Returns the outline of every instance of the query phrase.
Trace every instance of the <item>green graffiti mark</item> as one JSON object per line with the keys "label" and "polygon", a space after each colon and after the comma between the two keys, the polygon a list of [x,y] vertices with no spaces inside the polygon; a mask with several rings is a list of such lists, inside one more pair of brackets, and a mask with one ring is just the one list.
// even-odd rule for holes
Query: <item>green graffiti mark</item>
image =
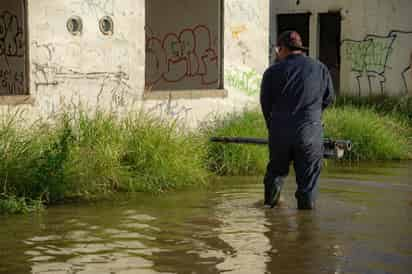
{"label": "green graffiti mark", "polygon": [[343,42],[344,50],[344,54],[347,59],[351,61],[352,67],[352,71],[361,72],[375,72],[380,74],[385,72],[386,65],[393,50],[391,46],[395,37],[369,37],[362,41],[357,41],[347,40]]}
{"label": "green graffiti mark", "polygon": [[225,83],[230,87],[235,88],[245,93],[250,96],[258,94],[260,90],[261,76],[255,69],[251,69],[244,71],[235,69],[233,70],[229,70],[225,71]]}

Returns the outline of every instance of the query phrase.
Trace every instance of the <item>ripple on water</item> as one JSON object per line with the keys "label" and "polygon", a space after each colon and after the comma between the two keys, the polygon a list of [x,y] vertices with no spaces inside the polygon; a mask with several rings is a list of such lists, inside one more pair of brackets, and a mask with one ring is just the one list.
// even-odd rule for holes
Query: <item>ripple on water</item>
{"label": "ripple on water", "polygon": [[[122,202],[121,206],[103,203],[74,210],[68,206],[50,209],[35,222],[10,222],[0,228],[0,235],[9,235],[0,239],[2,246],[8,247],[1,251],[0,273],[7,273],[45,273],[122,273],[245,273],[249,274],[262,273],[303,273],[307,274],[330,273],[390,273],[409,274],[412,268],[411,207],[411,186],[399,186],[397,182],[387,183],[387,176],[376,183],[365,175],[362,182],[335,174],[337,179],[322,178],[318,207],[314,212],[297,212],[294,194],[296,186],[292,179],[288,179],[282,193],[285,198],[285,206],[267,210],[262,208],[262,186],[255,178],[229,179],[212,190],[171,193],[154,197]],[[28,268],[18,272],[20,265]],[[13,233],[9,233],[10,227],[14,227]]]}

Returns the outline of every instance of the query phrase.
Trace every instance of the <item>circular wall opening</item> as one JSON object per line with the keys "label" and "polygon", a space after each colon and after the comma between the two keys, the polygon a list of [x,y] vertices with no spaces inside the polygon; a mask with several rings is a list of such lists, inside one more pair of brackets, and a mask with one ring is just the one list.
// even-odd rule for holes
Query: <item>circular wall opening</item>
{"label": "circular wall opening", "polygon": [[66,24],[67,30],[73,35],[81,35],[83,26],[81,18],[77,16],[73,16],[69,18]]}
{"label": "circular wall opening", "polygon": [[114,31],[114,24],[112,18],[108,16],[104,16],[104,17],[100,19],[99,24],[100,31],[105,35],[112,35]]}

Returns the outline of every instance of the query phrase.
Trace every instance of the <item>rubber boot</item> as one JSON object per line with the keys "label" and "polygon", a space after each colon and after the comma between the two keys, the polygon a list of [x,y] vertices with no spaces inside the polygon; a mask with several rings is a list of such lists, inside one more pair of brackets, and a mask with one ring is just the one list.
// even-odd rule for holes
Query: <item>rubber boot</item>
{"label": "rubber boot", "polygon": [[299,211],[300,210],[311,210],[315,208],[315,202],[309,199],[298,199],[297,203]]}
{"label": "rubber boot", "polygon": [[282,180],[277,178],[271,184],[267,183],[265,183],[265,190],[264,188],[265,194],[265,198],[264,205],[269,207],[272,208],[276,206],[278,204],[280,196],[282,184]]}

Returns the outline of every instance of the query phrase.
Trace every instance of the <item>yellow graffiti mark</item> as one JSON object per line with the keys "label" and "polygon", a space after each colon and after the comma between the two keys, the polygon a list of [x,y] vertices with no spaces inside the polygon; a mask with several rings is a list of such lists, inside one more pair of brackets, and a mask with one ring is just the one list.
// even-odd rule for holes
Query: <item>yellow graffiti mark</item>
{"label": "yellow graffiti mark", "polygon": [[240,25],[238,26],[232,26],[231,28],[232,38],[235,39],[239,39],[240,34],[246,31],[247,31],[247,27],[244,25]]}

